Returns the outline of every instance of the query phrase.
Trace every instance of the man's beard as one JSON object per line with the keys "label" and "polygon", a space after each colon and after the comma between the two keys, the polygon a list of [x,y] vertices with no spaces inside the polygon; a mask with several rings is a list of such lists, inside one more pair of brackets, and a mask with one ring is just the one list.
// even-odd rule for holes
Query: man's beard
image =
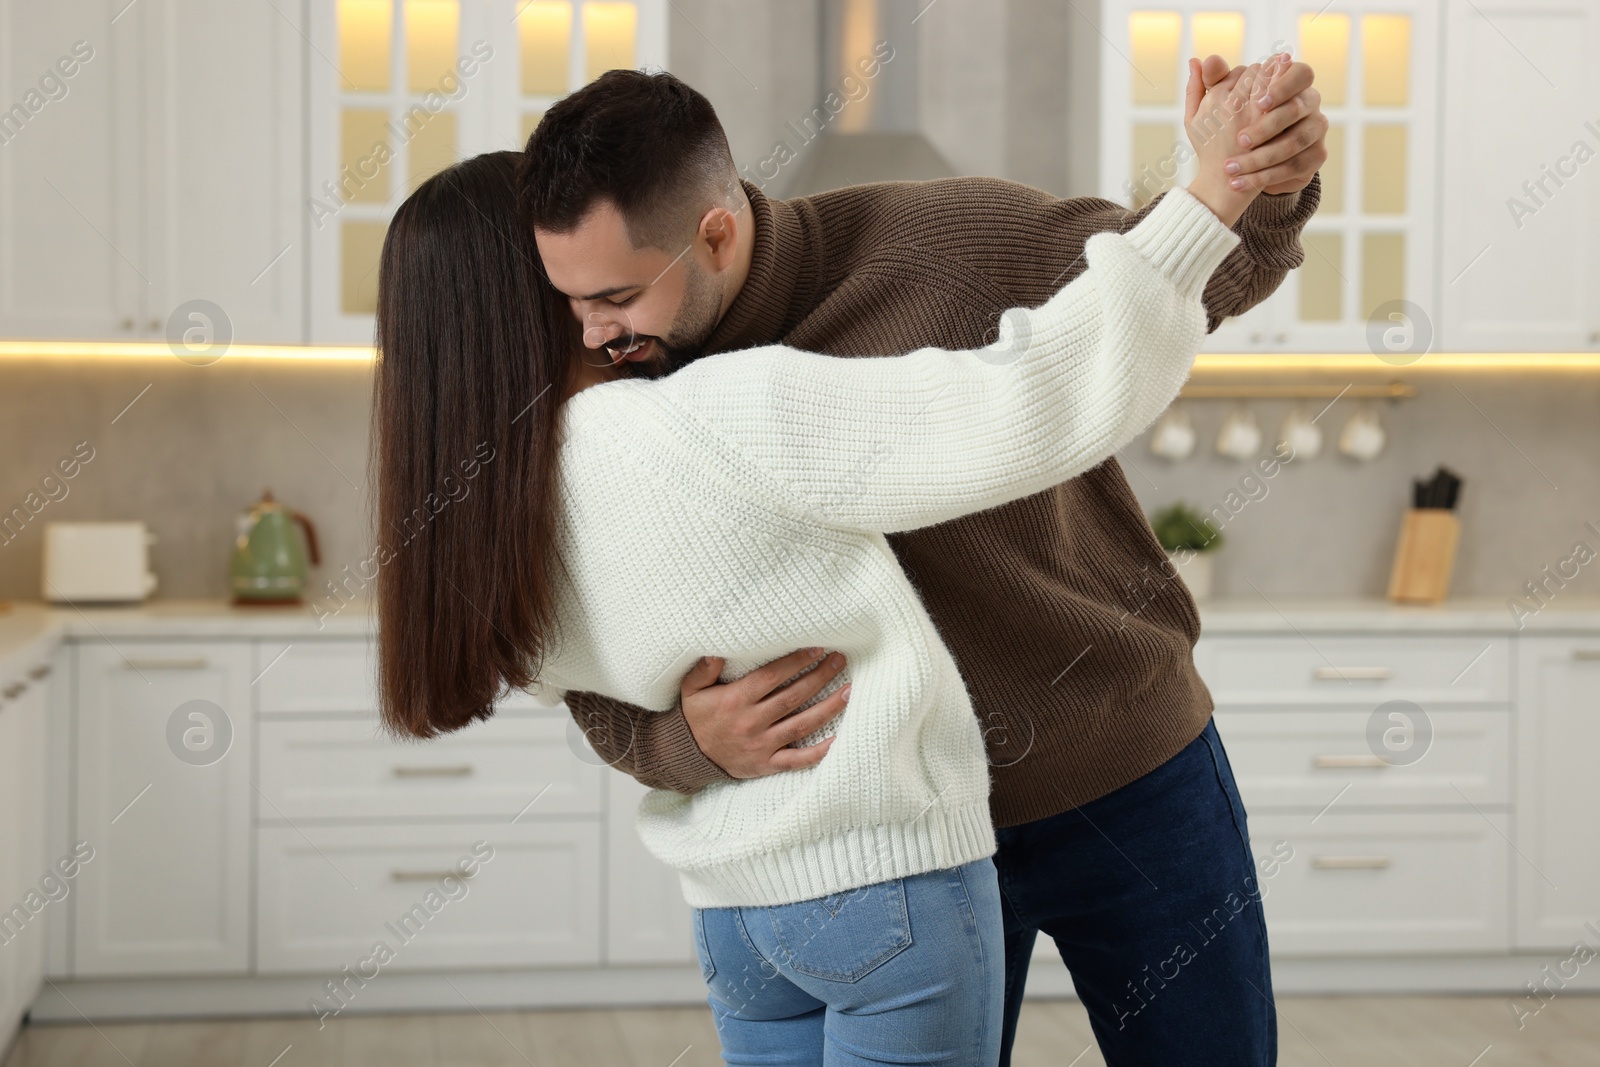
{"label": "man's beard", "polygon": [[629,335],[623,347],[642,341],[654,341],[656,351],[650,359],[643,361],[621,360],[625,374],[636,377],[659,378],[671,373],[697,358],[719,321],[721,308],[721,294],[711,279],[691,263],[688,267],[684,300],[676,320],[667,336]]}

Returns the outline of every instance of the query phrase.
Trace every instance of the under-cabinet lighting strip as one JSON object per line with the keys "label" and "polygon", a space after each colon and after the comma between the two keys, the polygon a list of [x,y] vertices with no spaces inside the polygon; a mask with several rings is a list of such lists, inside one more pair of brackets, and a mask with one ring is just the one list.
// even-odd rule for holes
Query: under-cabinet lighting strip
{"label": "under-cabinet lighting strip", "polygon": [[243,359],[339,362],[373,362],[374,351],[371,346],[231,345],[213,359],[197,351],[188,351],[161,343],[2,340],[0,344],[0,358],[73,360],[80,359],[163,360],[185,361],[200,365]]}
{"label": "under-cabinet lighting strip", "polygon": [[[1202,352],[1194,362],[1194,374],[1283,372],[1324,373],[1362,372],[1395,375],[1437,371],[1600,371],[1600,351],[1589,352],[1479,353],[1428,353],[1409,363],[1381,359],[1369,353],[1230,354]],[[31,359],[178,359],[202,364],[207,358],[199,352],[185,352],[160,342],[120,342],[0,340],[0,358]],[[343,362],[372,362],[375,353],[370,346],[309,346],[236,344],[229,346],[216,362],[244,359]]]}

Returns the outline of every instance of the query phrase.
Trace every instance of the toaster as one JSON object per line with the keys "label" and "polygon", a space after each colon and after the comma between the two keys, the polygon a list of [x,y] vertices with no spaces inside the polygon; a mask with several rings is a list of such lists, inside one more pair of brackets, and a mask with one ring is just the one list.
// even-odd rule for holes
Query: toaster
{"label": "toaster", "polygon": [[158,579],[150,569],[148,548],[155,538],[141,521],[119,521],[111,522],[47,522],[43,529],[42,598],[48,602],[141,602],[154,591]]}

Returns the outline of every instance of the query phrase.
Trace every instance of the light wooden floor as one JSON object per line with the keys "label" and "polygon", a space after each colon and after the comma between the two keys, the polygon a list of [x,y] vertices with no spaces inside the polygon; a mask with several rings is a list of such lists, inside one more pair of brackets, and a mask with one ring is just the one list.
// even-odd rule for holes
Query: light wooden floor
{"label": "light wooden floor", "polygon": [[[348,1016],[332,1020],[319,1032],[315,1020],[300,1019],[28,1027],[4,1067],[462,1067],[721,1067],[716,1040],[707,1008],[675,1008],[434,1015]],[[1589,1067],[1600,1064],[1600,997],[1575,994],[1558,996],[1519,1031],[1505,997],[1280,997],[1280,1063],[1285,1067]],[[1028,1002],[1020,1030],[1015,1067],[1103,1067],[1083,1011],[1076,1002]]]}

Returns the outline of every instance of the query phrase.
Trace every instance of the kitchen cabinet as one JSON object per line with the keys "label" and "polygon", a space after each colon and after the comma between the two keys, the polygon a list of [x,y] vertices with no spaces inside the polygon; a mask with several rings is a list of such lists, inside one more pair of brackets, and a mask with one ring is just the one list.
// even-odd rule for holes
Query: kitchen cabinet
{"label": "kitchen cabinet", "polygon": [[1522,638],[1518,661],[1519,695],[1516,743],[1516,853],[1513,862],[1517,900],[1516,943],[1520,950],[1569,950],[1575,942],[1593,938],[1586,925],[1600,921],[1600,848],[1596,847],[1595,814],[1600,807],[1600,781],[1596,780],[1593,755],[1600,746],[1600,633],[1581,636],[1530,636]]}
{"label": "kitchen cabinet", "polygon": [[1509,951],[1513,799],[1508,751],[1513,730],[1513,640],[1501,635],[1412,632],[1384,636],[1298,631],[1287,635],[1207,634],[1196,644],[1195,661],[1215,703],[1215,718],[1247,813],[1252,850],[1257,858],[1272,951],[1276,957],[1385,956]]}
{"label": "kitchen cabinet", "polygon": [[1437,70],[1441,48],[1440,5],[1432,0],[1351,0],[1335,8],[1312,0],[1250,0],[1223,4],[1185,1],[1152,5],[1131,0],[1110,0],[1102,5],[1101,136],[1101,194],[1134,208],[1193,177],[1196,162],[1182,121],[1188,56],[1218,53],[1233,65],[1253,63],[1285,48],[1312,65],[1329,125],[1320,207],[1304,231],[1305,262],[1261,305],[1219,327],[1206,341],[1207,351],[1365,351],[1371,329],[1407,353],[1417,332],[1431,328],[1436,286],[1435,234],[1440,221],[1436,181],[1451,177],[1436,170]]}
{"label": "kitchen cabinet", "polygon": [[399,743],[377,738],[375,717],[284,721],[263,716],[260,725],[259,769],[262,795],[271,800],[270,816],[293,822],[338,817],[346,819],[496,818],[508,822],[523,814],[598,816],[602,810],[602,780],[597,769],[574,759],[566,744],[567,715],[553,711],[522,715],[503,710],[493,718],[421,743]]}
{"label": "kitchen cabinet", "polygon": [[207,3],[202,0],[104,0],[43,4],[6,0],[0,6],[0,47],[4,52],[0,107],[7,107],[0,171],[0,336],[182,342],[181,353],[203,356],[224,340],[288,344],[304,340],[302,94],[304,53],[299,5]]}
{"label": "kitchen cabinet", "polygon": [[[146,325],[173,344],[191,338],[184,350],[205,350],[224,328],[234,340],[253,343],[299,343],[304,340],[303,129],[299,105],[305,62],[301,5],[278,3],[219,4],[211,0],[142,0],[122,17],[139,20],[143,32],[145,196],[150,292]],[[221,309],[222,319],[211,322],[213,313],[200,300]]]}
{"label": "kitchen cabinet", "polygon": [[524,967],[599,963],[600,894],[599,837],[593,822],[497,818],[492,821],[405,825],[263,825],[260,831],[259,949],[256,972],[263,974],[318,972],[334,978],[345,965],[369,979],[375,967],[398,971],[434,968]]}
{"label": "kitchen cabinet", "polygon": [[1485,10],[1473,4],[1450,4],[1446,23],[1447,57],[1444,67],[1441,210],[1449,225],[1442,228],[1440,253],[1441,341],[1449,351],[1600,351],[1600,182],[1594,160],[1600,152],[1600,71],[1593,59],[1600,50],[1600,4],[1593,0],[1541,0]]}
{"label": "kitchen cabinet", "polygon": [[78,651],[77,774],[74,835],[94,848],[95,858],[79,873],[74,908],[74,975],[243,974],[248,967],[251,870],[253,719],[251,708],[251,646],[243,641],[124,641],[87,644]]}
{"label": "kitchen cabinet", "polygon": [[369,344],[373,339],[378,257],[389,220],[398,206],[422,181],[460,159],[487,151],[521,149],[547,106],[610,68],[665,67],[667,0],[372,0],[331,0],[312,4],[308,37],[314,55],[307,79],[309,166],[307,213],[310,283],[310,330],[312,342]]}
{"label": "kitchen cabinet", "polygon": [[0,665],[0,814],[0,965],[0,1050],[9,1046],[23,1015],[42,985],[50,897],[40,883],[53,872],[47,865],[45,846],[45,752],[51,664],[18,659]]}
{"label": "kitchen cabinet", "polygon": [[[1504,952],[1509,949],[1508,826],[1504,811],[1482,815],[1471,810],[1369,812],[1335,808],[1313,822],[1307,814],[1252,808],[1246,797],[1252,848],[1260,870],[1278,872],[1262,881],[1270,947],[1274,956],[1389,956],[1434,953]],[[1276,844],[1288,841],[1294,857],[1272,867]]]}
{"label": "kitchen cabinet", "polygon": [[[47,907],[16,945],[0,945],[0,1024],[36,999],[35,1018],[71,1021],[74,1009],[40,989],[47,948],[52,981],[86,1013],[166,1014],[194,1007],[192,976],[223,975],[214,1004],[242,1012],[281,1010],[285,982],[318,997],[342,973],[400,975],[376,990],[350,983],[355,1011],[460,1004],[429,971],[503,979],[527,1003],[704,1002],[689,916],[674,872],[647,853],[633,825],[644,786],[602,765],[574,734],[567,711],[513,693],[492,718],[429,742],[389,741],[375,720],[374,643],[358,624],[329,634],[290,617],[185,621],[162,612],[149,622],[95,619],[47,658],[0,661],[0,690],[53,662],[57,672],[0,703],[0,805],[37,813],[38,825],[0,824],[0,899],[15,900],[80,839],[95,850],[62,900]],[[1588,759],[1600,741],[1600,613],[1517,632],[1501,610],[1364,608],[1350,619],[1320,608],[1279,615],[1208,606],[1196,656],[1244,802],[1271,944],[1284,988],[1355,991],[1401,986],[1514,990],[1553,953],[1568,952],[1600,907],[1600,864],[1591,845],[1594,790]],[[198,700],[225,710],[233,737],[214,759],[221,718],[194,720],[184,706]],[[1053,943],[1041,937],[1035,955],[1059,968]],[[61,756],[44,755],[46,729]],[[1196,916],[1197,938],[1213,926]]]}
{"label": "kitchen cabinet", "polygon": [[394,958],[375,962],[396,969],[599,965],[602,959],[602,869],[606,768],[580,759],[568,745],[569,714],[518,692],[501,701],[493,717],[425,742],[392,740],[381,732],[377,712],[375,643],[368,638],[257,641],[255,669],[259,725],[255,971],[264,975],[336,970],[370,957],[379,939]]}
{"label": "kitchen cabinet", "polygon": [[126,18],[113,23],[110,3],[41,3],[7,0],[0,4],[0,49],[3,53],[0,109],[0,242],[0,334],[12,337],[58,337],[131,338],[144,333],[149,286],[142,230],[141,122],[137,102],[139,24]]}

